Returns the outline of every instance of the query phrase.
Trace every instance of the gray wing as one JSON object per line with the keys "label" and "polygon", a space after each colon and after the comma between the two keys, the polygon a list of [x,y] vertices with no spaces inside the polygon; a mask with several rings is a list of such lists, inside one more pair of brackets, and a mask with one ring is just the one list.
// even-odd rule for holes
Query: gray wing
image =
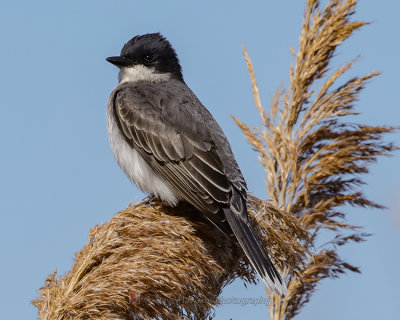
{"label": "gray wing", "polygon": [[[175,83],[136,84],[122,85],[114,92],[114,114],[121,132],[131,147],[138,151],[151,168],[167,180],[178,193],[187,201],[203,212],[217,213],[221,204],[228,206],[232,185],[226,173],[226,169],[220,157],[210,126],[217,123],[185,84]],[[221,131],[218,125],[217,131]]]}

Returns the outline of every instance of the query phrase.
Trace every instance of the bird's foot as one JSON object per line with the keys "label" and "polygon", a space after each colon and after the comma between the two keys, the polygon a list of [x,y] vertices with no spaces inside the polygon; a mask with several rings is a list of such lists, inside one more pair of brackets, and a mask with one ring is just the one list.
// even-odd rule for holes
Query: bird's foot
{"label": "bird's foot", "polygon": [[156,196],[154,194],[150,194],[150,195],[143,199],[142,202],[144,204],[149,207],[154,207],[151,204],[151,203],[155,198],[156,200]]}

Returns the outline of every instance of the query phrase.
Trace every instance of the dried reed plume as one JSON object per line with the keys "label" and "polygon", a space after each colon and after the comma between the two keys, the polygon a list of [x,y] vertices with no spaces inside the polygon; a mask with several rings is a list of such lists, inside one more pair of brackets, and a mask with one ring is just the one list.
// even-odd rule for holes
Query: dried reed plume
{"label": "dried reed plume", "polygon": [[[319,281],[328,277],[336,277],[347,270],[359,272],[357,268],[341,260],[335,248],[351,241],[363,241],[366,235],[355,231],[357,227],[344,223],[345,214],[338,208],[347,204],[368,207],[383,208],[369,200],[359,191],[355,191],[362,182],[360,174],[368,172],[367,166],[379,156],[389,154],[397,148],[381,141],[383,134],[392,132],[394,128],[359,125],[343,121],[347,116],[354,115],[353,105],[366,82],[378,73],[374,73],[348,80],[342,85],[337,85],[338,79],[353,66],[354,60],[329,74],[328,67],[337,47],[365,23],[349,21],[357,1],[331,0],[323,10],[319,10],[319,0],[307,0],[306,8],[295,67],[291,67],[289,90],[277,90],[269,114],[262,107],[251,61],[245,49],[244,53],[251,77],[255,102],[262,119],[262,128],[251,129],[235,119],[249,141],[257,150],[266,172],[266,185],[270,199],[269,203],[250,196],[248,204],[252,222],[274,262],[285,276],[290,294],[286,297],[270,295],[270,319],[289,319],[295,316],[303,305],[308,302]],[[157,201],[139,203],[120,212],[108,222],[91,230],[88,242],[76,256],[72,270],[64,275],[51,274],[33,304],[38,308],[39,319],[203,319],[211,317],[223,287],[240,277],[246,283],[256,283],[256,275],[240,248],[218,232],[191,207],[184,204],[171,208]],[[335,232],[335,238],[321,250],[308,255],[322,228]]]}
{"label": "dried reed plume", "polygon": [[261,103],[252,64],[246,50],[243,50],[251,78],[254,100],[262,120],[262,127],[251,129],[240,121],[235,119],[250,143],[257,151],[266,172],[266,185],[271,203],[276,208],[295,214],[303,226],[312,233],[311,239],[317,248],[317,238],[322,229],[330,229],[334,234],[334,238],[311,256],[305,269],[300,272],[300,279],[288,273],[286,278],[289,294],[285,297],[270,295],[269,313],[272,320],[293,318],[309,300],[319,281],[326,278],[335,278],[347,271],[360,272],[358,268],[340,259],[336,248],[351,241],[358,242],[365,240],[366,234],[355,231],[360,227],[347,224],[344,219],[343,205],[379,208],[383,207],[367,199],[358,188],[363,182],[359,176],[368,172],[368,166],[377,160],[378,156],[389,155],[397,148],[393,145],[382,141],[383,135],[395,131],[393,127],[362,125],[348,122],[348,116],[357,115],[352,106],[367,81],[379,73],[374,72],[361,77],[354,77],[338,85],[339,80],[354,64],[354,60],[340,67],[329,74],[329,65],[337,47],[357,30],[368,23],[349,20],[357,5],[357,0],[330,0],[324,9],[320,9],[319,0],[307,0],[298,52],[291,50],[296,59],[296,64],[290,68],[290,84],[287,90],[278,89],[274,97],[270,111],[266,112]]}
{"label": "dried reed plume", "polygon": [[[70,272],[57,278],[56,273],[50,275],[45,284],[39,291],[40,297],[32,302],[39,309],[39,319],[204,319],[212,315],[213,307],[218,305],[218,297],[224,287],[239,277],[248,283],[256,283],[256,275],[241,249],[202,219],[200,214],[188,205],[182,204],[174,209],[155,200],[150,203],[141,202],[119,213],[108,222],[91,230],[88,242],[82,250],[76,255],[75,262]],[[249,207],[253,222],[259,234],[264,235],[265,244],[273,254],[275,263],[280,267],[287,266],[297,271],[305,256],[305,247],[298,239],[308,240],[308,233],[297,221],[295,217],[274,209],[271,205],[250,196]],[[280,230],[275,226],[279,220]],[[255,221],[261,221],[261,228]]]}

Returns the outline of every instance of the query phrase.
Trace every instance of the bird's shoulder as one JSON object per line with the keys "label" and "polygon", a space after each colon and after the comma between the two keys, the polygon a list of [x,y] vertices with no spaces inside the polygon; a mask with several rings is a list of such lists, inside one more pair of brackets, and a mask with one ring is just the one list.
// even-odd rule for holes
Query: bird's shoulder
{"label": "bird's shoulder", "polygon": [[155,122],[188,137],[196,141],[212,142],[213,138],[208,124],[214,120],[208,110],[202,104],[192,91],[181,81],[172,80],[167,82],[153,83],[140,82],[122,85],[115,95],[115,103],[118,108],[122,109],[126,112],[134,113],[138,116],[146,116],[151,118]]}
{"label": "bird's shoulder", "polygon": [[[170,81],[162,83],[148,83],[144,82],[124,83],[117,87],[111,97],[114,115],[126,139],[133,140],[138,146],[155,155],[158,160],[165,161],[178,161],[190,158],[196,150],[203,152],[214,152],[215,147],[211,132],[204,124],[208,117],[207,111],[196,97],[185,84],[178,81]],[[160,152],[167,147],[167,153]],[[160,151],[160,145],[164,147]]]}

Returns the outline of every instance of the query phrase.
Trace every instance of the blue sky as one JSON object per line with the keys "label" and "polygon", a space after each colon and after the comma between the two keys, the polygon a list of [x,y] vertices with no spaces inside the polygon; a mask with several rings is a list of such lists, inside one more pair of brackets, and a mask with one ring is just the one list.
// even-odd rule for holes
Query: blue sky
{"label": "blue sky", "polygon": [[[0,303],[4,319],[36,318],[36,309],[29,304],[49,273],[57,269],[62,273],[70,269],[74,253],[85,244],[90,227],[107,221],[133,199],[144,197],[121,172],[110,151],[106,129],[105,108],[107,97],[117,82],[117,70],[104,59],[119,52],[122,45],[134,35],[160,31],[172,42],[181,60],[186,82],[209,109],[227,134],[251,191],[260,197],[266,198],[262,166],[229,115],[235,116],[250,125],[260,124],[252,99],[249,78],[240,47],[240,42],[246,46],[253,61],[264,105],[268,106],[272,95],[282,79],[287,84],[289,63],[292,59],[288,46],[297,48],[303,10],[303,1],[254,1],[246,5],[244,1],[136,1],[71,0],[67,1],[4,1],[0,6],[0,31],[2,44],[0,52],[1,124],[0,208],[2,227],[0,238],[2,255]],[[342,248],[341,254],[348,261],[361,267],[362,275],[348,274],[337,280],[325,280],[297,319],[394,319],[398,314],[400,249],[400,190],[399,153],[393,157],[382,159],[373,166],[363,189],[370,198],[390,208],[384,211],[348,208],[349,222],[365,226],[365,231],[373,234],[367,242]],[[375,1],[361,1],[355,18],[374,22],[353,36],[336,54],[336,65],[362,54],[352,74],[360,75],[379,70],[384,73],[371,81],[356,108],[362,115],[357,118],[362,123],[399,125],[398,75],[400,70],[398,61],[399,1],[384,6]],[[265,306],[224,304],[216,310],[216,319],[247,319],[266,319]],[[256,298],[265,295],[262,286],[252,286],[247,289],[237,281],[223,292],[223,297]],[[400,136],[396,134],[388,138],[400,145]]]}

